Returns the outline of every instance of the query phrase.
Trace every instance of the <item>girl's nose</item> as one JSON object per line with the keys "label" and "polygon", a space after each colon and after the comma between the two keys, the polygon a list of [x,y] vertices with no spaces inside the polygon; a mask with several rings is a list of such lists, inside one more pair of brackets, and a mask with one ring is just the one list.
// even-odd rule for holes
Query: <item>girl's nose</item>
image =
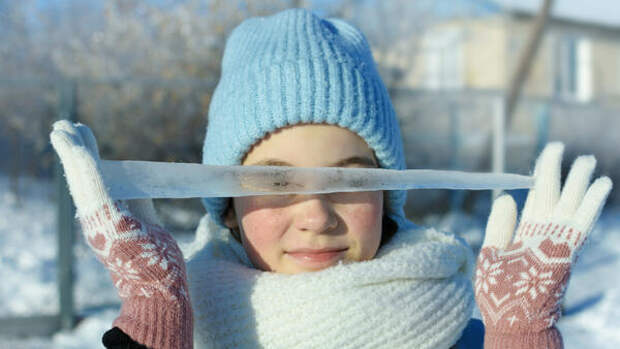
{"label": "girl's nose", "polygon": [[298,204],[295,222],[296,227],[300,230],[317,233],[322,233],[327,232],[337,227],[338,223],[337,217],[325,195],[307,195]]}

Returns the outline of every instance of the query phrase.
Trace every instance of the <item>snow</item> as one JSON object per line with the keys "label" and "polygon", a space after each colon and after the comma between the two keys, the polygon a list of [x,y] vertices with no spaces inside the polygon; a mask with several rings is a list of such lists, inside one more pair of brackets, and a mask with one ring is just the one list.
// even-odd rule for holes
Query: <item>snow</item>
{"label": "snow", "polygon": [[[8,192],[8,179],[0,174],[0,280],[0,317],[55,313],[58,308],[55,279],[56,273],[55,255],[56,251],[54,189],[50,182],[22,179],[23,190],[20,208],[17,199]],[[620,346],[620,335],[617,331],[620,326],[620,240],[620,207],[606,209],[592,233],[575,269],[566,295],[564,315],[558,325],[564,337],[566,348],[616,348]],[[73,331],[56,333],[53,337],[40,338],[16,338],[0,337],[0,348],[101,348],[101,335],[109,329],[118,311],[120,303],[107,273],[78,235],[78,242],[75,247],[76,271],[76,307],[83,319]],[[441,216],[429,217],[424,223],[462,235],[476,250],[481,244],[487,206],[483,205],[473,215],[456,212]],[[474,317],[481,317],[477,311]]]}
{"label": "snow", "polygon": [[[17,201],[9,191],[7,177],[0,177],[0,215],[6,219],[0,220],[0,279],[12,281],[0,283],[0,296],[4,301],[0,302],[0,316],[17,315],[52,314],[58,310],[56,283],[56,253],[57,249],[56,228],[56,210],[53,201],[54,187],[51,183],[34,181],[30,179],[20,179],[22,191],[21,205]],[[76,238],[77,243],[74,249],[76,276],[78,283],[75,295],[78,308],[86,308],[103,304],[116,304],[120,302],[115,293],[107,272],[82,241],[81,233],[77,231]]]}
{"label": "snow", "polygon": [[590,240],[579,260],[571,279],[566,297],[565,317],[559,326],[565,336],[566,342],[570,342],[574,348],[590,347],[595,348],[616,348],[620,346],[620,306],[620,208],[606,210],[590,236]]}

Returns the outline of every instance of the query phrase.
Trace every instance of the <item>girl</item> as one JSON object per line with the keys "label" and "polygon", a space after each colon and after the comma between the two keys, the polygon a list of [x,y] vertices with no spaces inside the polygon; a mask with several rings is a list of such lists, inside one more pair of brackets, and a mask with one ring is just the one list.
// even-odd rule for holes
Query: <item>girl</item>
{"label": "girl", "polygon": [[[208,213],[200,222],[194,244],[183,254],[157,218],[151,200],[112,201],[102,183],[96,141],[87,126],[61,121],[55,123],[50,139],[62,161],[69,186],[87,242],[110,271],[123,303],[119,316],[102,340],[108,348],[162,348],[255,347],[353,348],[364,347],[451,348],[473,342],[466,330],[476,299],[483,315],[486,348],[562,348],[562,340],[555,324],[573,263],[612,186],[605,176],[587,188],[595,163],[594,157],[579,157],[574,166],[560,194],[561,143],[547,146],[535,167],[536,183],[528,197],[515,238],[516,206],[510,195],[497,198],[490,215],[473,285],[473,254],[466,244],[456,236],[413,225],[403,213],[406,192],[398,191],[265,196],[202,199]],[[374,167],[404,170],[405,164],[400,131],[388,94],[379,76],[364,36],[354,27],[338,19],[322,19],[303,9],[291,9],[269,17],[248,19],[232,32],[224,54],[221,79],[212,98],[203,153],[204,164],[315,167]]]}

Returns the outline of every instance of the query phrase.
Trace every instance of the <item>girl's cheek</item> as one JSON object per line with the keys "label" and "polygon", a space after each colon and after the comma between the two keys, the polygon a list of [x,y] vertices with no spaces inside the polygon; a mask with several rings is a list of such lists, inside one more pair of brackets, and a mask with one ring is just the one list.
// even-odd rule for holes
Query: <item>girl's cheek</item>
{"label": "girl's cheek", "polygon": [[362,229],[363,232],[374,227],[381,223],[383,208],[383,193],[369,192],[367,193],[359,193],[360,197],[353,203],[341,206],[342,210],[342,216],[346,216],[348,223]]}
{"label": "girl's cheek", "polygon": [[238,204],[235,208],[238,216],[241,220],[244,231],[251,236],[263,237],[274,234],[263,234],[266,232],[273,232],[274,228],[278,228],[283,222],[284,215],[281,208],[270,206],[265,204],[265,198],[258,196],[256,197],[244,197],[237,199]]}
{"label": "girl's cheek", "polygon": [[349,205],[342,211],[341,216],[348,226],[349,238],[353,246],[349,258],[358,261],[371,259],[375,256],[380,244],[382,231],[383,201],[383,194],[368,193],[364,200],[360,200],[358,204]]}
{"label": "girl's cheek", "polygon": [[264,208],[259,208],[251,206],[245,208],[253,208],[242,212],[241,221],[246,250],[250,253],[252,259],[260,264],[266,270],[270,270],[277,261],[280,245],[280,240],[287,228],[285,216],[280,209]]}
{"label": "girl's cheek", "polygon": [[247,237],[255,241],[268,241],[277,240],[284,233],[286,226],[285,228],[284,218],[282,214],[271,209],[262,209],[247,213],[242,218],[243,229]]}

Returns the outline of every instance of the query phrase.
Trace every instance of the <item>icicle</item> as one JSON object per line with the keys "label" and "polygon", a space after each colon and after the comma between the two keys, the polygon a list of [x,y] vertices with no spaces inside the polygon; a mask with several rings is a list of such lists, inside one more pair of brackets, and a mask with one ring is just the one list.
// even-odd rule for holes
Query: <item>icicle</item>
{"label": "icicle", "polygon": [[311,168],[268,166],[219,166],[189,163],[176,163],[137,161],[113,161],[103,160],[101,164],[104,180],[111,196],[115,199],[218,197],[230,197],[275,194],[299,194],[386,190],[430,189],[460,189],[473,190],[530,188],[533,184],[532,177],[513,174],[477,173],[457,171],[433,170],[395,170],[359,168]]}

